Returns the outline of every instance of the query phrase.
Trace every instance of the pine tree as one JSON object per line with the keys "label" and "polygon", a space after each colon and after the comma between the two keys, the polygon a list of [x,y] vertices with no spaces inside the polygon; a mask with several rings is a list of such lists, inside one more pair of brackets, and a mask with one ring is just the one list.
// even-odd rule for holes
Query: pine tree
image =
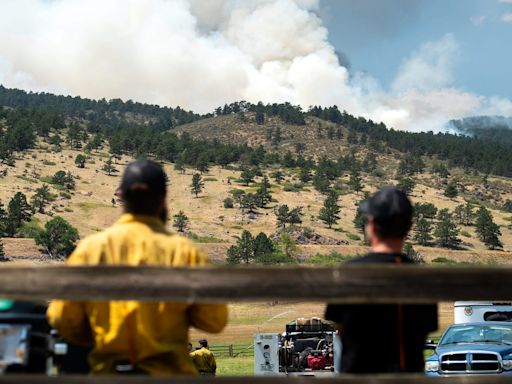
{"label": "pine tree", "polygon": [[182,210],[180,210],[179,213],[173,216],[174,220],[173,221],[173,227],[175,227],[178,231],[183,233],[188,226],[189,222],[188,218]]}
{"label": "pine tree", "polygon": [[200,155],[196,163],[196,169],[202,174],[206,173],[209,171],[208,160],[207,156],[205,155]]}
{"label": "pine tree", "polygon": [[238,239],[236,245],[232,246],[228,249],[228,253],[227,262],[230,264],[241,264],[239,263],[249,264],[254,258],[254,239],[252,235],[248,230],[244,230],[241,235]]}
{"label": "pine tree", "polygon": [[289,214],[288,223],[293,226],[294,225],[298,225],[302,224],[302,218],[303,216],[302,207],[297,207],[290,210]]}
{"label": "pine tree", "polygon": [[458,245],[461,241],[458,236],[459,234],[459,230],[453,220],[452,214],[446,209],[442,209],[438,214],[438,222],[434,231],[434,235],[438,244],[442,247],[454,247]]}
{"label": "pine tree", "polygon": [[415,262],[415,263],[422,264],[424,263],[424,260],[420,254],[416,251],[411,243],[407,242],[408,243],[405,243],[403,248],[403,252],[407,257]]}
{"label": "pine tree", "polygon": [[457,197],[458,193],[457,185],[455,181],[453,180],[451,180],[448,184],[445,190],[444,195],[449,198],[453,198]]}
{"label": "pine tree", "polygon": [[6,234],[11,237],[15,235],[16,233],[21,227],[24,222],[30,221],[33,213],[32,208],[28,203],[24,194],[18,191],[11,200],[8,205],[8,212],[7,219]]}
{"label": "pine tree", "polygon": [[329,126],[327,132],[327,137],[329,140],[333,140],[335,135],[335,132],[333,127],[331,126]]}
{"label": "pine tree", "polygon": [[109,157],[109,158],[105,163],[102,168],[103,171],[109,176],[110,176],[114,173],[117,173],[118,171],[115,167],[113,163],[112,157]]}
{"label": "pine tree", "polygon": [[413,191],[416,185],[416,182],[411,178],[401,178],[396,186],[397,189],[403,192],[408,195],[410,195]]}
{"label": "pine tree", "polygon": [[247,213],[255,214],[257,210],[259,200],[257,195],[253,193],[250,193],[242,195],[241,204],[242,211],[246,210]]}
{"label": "pine tree", "polygon": [[0,237],[5,237],[6,235],[6,230],[8,223],[8,216],[7,212],[4,208],[2,201],[0,201]]}
{"label": "pine tree", "polygon": [[284,177],[282,171],[278,170],[271,175],[274,180],[277,184],[279,184],[283,181]]}
{"label": "pine tree", "polygon": [[364,201],[360,201],[357,205],[356,210],[356,214],[354,218],[353,223],[355,227],[359,232],[364,233],[365,220],[364,219],[365,216],[363,210],[361,209],[361,205]]}
{"label": "pine tree", "polygon": [[372,152],[368,152],[364,159],[362,163],[362,168],[364,172],[370,173],[374,171],[377,167],[377,160],[376,155]]}
{"label": "pine tree", "polygon": [[414,240],[419,244],[424,246],[429,244],[429,242],[433,239],[431,235],[432,230],[432,226],[430,222],[424,217],[420,217],[416,222],[414,233]]}
{"label": "pine tree", "polygon": [[38,210],[39,213],[44,213],[44,209],[50,202],[54,200],[54,197],[51,192],[47,184],[43,184],[41,187],[37,188],[34,195],[32,196],[31,201],[33,207]]}
{"label": "pine tree", "polygon": [[192,178],[191,191],[192,194],[195,194],[196,199],[201,192],[202,192],[204,185],[204,183],[200,174],[199,173],[195,173]]}
{"label": "pine tree", "polygon": [[3,261],[7,261],[7,259],[5,253],[3,240],[0,237],[0,262]]}
{"label": "pine tree", "polygon": [[494,222],[491,213],[485,207],[481,206],[477,213],[476,227],[476,231],[478,235],[480,240],[490,249],[499,249],[503,247],[503,245],[500,239],[501,233],[499,226]]}
{"label": "pine tree", "polygon": [[266,234],[261,231],[254,239],[253,245],[254,249],[254,258],[256,262],[260,262],[265,263],[266,260],[272,255],[275,250],[274,244],[273,244],[272,240],[268,238]]}
{"label": "pine tree", "polygon": [[272,200],[272,196],[270,191],[271,187],[271,185],[267,176],[265,175],[259,188],[256,192],[256,195],[259,209],[260,208],[265,208],[267,204],[269,204]]}
{"label": "pine tree", "polygon": [[276,217],[278,225],[278,227],[286,228],[286,225],[289,221],[290,215],[290,211],[288,205],[281,205],[275,212]]}
{"label": "pine tree", "polygon": [[475,219],[475,215],[473,211],[473,205],[469,202],[467,202],[467,203],[463,205],[463,204],[457,206],[454,211],[454,216],[457,222],[462,225],[469,226],[473,225],[474,219]]}
{"label": "pine tree", "polygon": [[279,127],[277,127],[273,133],[272,140],[272,146],[275,148],[277,148],[282,140],[281,132],[281,128]]}
{"label": "pine tree", "polygon": [[86,158],[84,155],[80,154],[78,154],[75,159],[75,165],[79,168],[85,168]]}
{"label": "pine tree", "polygon": [[300,170],[299,177],[300,181],[304,183],[307,183],[311,181],[311,175],[310,171],[308,167],[302,167]]}
{"label": "pine tree", "polygon": [[185,170],[185,166],[183,161],[181,157],[182,156],[178,156],[175,161],[174,165],[174,169],[182,174],[184,174]]}
{"label": "pine tree", "polygon": [[432,172],[439,175],[441,178],[446,179],[450,174],[449,170],[448,169],[443,163],[438,163],[440,164],[435,164],[432,169]]}
{"label": "pine tree", "polygon": [[251,170],[247,168],[244,168],[241,173],[240,178],[242,182],[245,186],[247,186],[254,181],[254,172]]}
{"label": "pine tree", "polygon": [[57,216],[45,224],[45,229],[37,234],[35,241],[37,245],[43,245],[51,259],[62,260],[68,257],[75,248],[76,244],[79,239],[78,230],[61,217]]}
{"label": "pine tree", "polygon": [[359,172],[355,167],[351,172],[350,177],[348,184],[354,192],[358,193],[362,191],[364,187],[362,183],[362,179]]}
{"label": "pine tree", "polygon": [[338,204],[338,200],[339,196],[337,192],[333,190],[330,190],[324,202],[324,206],[321,209],[319,213],[319,219],[323,221],[327,225],[330,230],[333,224],[336,224],[340,218],[339,214],[340,212],[340,207]]}
{"label": "pine tree", "polygon": [[255,116],[256,124],[260,125],[264,125],[265,121],[265,116],[263,112],[263,111],[258,110],[260,111],[257,111]]}

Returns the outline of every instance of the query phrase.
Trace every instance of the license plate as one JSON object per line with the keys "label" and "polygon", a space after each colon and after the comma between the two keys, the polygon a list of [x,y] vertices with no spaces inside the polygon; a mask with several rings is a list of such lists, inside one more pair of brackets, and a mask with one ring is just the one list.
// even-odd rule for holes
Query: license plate
{"label": "license plate", "polygon": [[4,367],[13,364],[19,364],[23,365],[26,364],[28,353],[27,349],[28,345],[28,337],[30,329],[30,325],[16,325],[0,324],[0,366]]}

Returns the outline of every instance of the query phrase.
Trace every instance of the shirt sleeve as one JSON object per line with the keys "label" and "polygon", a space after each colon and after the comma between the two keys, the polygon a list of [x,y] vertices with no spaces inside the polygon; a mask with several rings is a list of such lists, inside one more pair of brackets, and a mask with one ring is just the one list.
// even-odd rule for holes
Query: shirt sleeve
{"label": "shirt sleeve", "polygon": [[347,308],[343,305],[339,304],[328,304],[325,311],[324,318],[327,320],[332,321],[338,323],[343,323],[344,318],[344,314],[347,312]]}
{"label": "shirt sleeve", "polygon": [[212,352],[210,359],[210,362],[211,370],[214,374],[216,371],[217,366],[216,365],[216,361],[215,357]]}
{"label": "shirt sleeve", "polygon": [[[75,344],[85,346],[89,346],[93,345],[93,339],[92,334],[86,313],[85,303],[63,300],[56,300],[50,303],[47,312],[47,316],[49,324],[58,331],[61,336],[68,341]],[[67,265],[78,265],[83,264],[84,254],[84,244],[80,244],[67,261]]]}
{"label": "shirt sleeve", "polygon": [[[226,304],[207,304],[197,303],[190,306],[187,311],[187,315],[189,324],[194,327],[207,332],[218,333],[222,331],[226,325],[228,320],[228,309]],[[209,263],[207,258],[203,251],[190,244],[187,250],[189,262],[191,266],[207,266]]]}
{"label": "shirt sleeve", "polygon": [[202,304],[198,303],[190,306],[187,311],[188,320],[190,325],[207,332],[218,333],[222,331],[226,325],[228,320],[228,312],[227,305],[223,304]]}

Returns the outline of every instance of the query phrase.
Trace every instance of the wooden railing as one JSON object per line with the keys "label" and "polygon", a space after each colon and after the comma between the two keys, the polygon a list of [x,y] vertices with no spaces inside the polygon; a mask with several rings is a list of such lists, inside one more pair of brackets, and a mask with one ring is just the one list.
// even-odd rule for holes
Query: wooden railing
{"label": "wooden railing", "polygon": [[[55,298],[86,301],[135,299],[145,301],[226,302],[291,300],[325,302],[370,303],[427,303],[460,300],[512,300],[512,268],[503,267],[481,268],[460,267],[452,268],[442,268],[399,266],[349,266],[334,268],[310,268],[294,267],[272,268],[216,268],[178,269],[147,267],[80,267],[47,266],[43,267],[0,267],[0,297],[30,300],[42,300]],[[318,381],[325,384],[342,382],[358,384],[425,383],[476,383],[480,384],[509,382],[506,376],[431,378],[421,375],[345,376],[317,379],[309,377],[265,377],[233,378],[223,377],[211,378],[77,377],[30,377],[0,376],[0,384],[11,383],[43,384],[56,382],[97,384],[102,383],[185,383],[190,384],[211,382],[231,384],[255,384],[301,383],[308,381]]]}

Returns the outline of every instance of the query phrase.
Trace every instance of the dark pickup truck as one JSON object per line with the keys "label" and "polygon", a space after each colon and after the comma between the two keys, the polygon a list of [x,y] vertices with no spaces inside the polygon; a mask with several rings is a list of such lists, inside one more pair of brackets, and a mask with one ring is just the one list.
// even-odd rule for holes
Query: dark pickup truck
{"label": "dark pickup truck", "polygon": [[512,323],[504,322],[483,322],[481,323],[455,324],[451,326],[446,330],[435,349],[433,354],[426,359],[425,371],[428,376],[442,376],[447,377],[457,375],[512,375]]}

